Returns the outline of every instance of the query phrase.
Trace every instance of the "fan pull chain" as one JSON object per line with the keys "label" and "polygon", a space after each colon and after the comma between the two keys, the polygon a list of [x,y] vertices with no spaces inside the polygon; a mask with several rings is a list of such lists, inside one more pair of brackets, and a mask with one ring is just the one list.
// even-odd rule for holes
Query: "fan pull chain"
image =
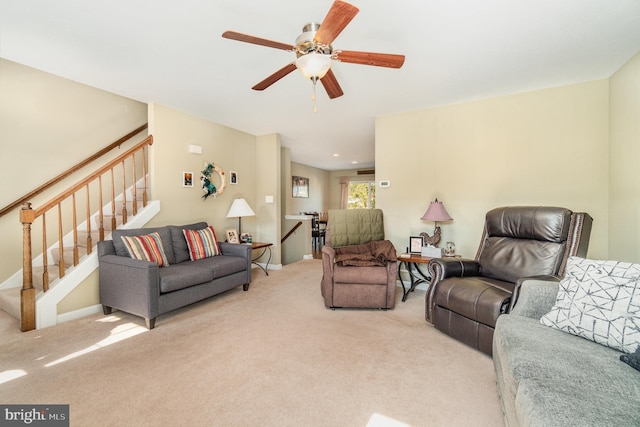
{"label": "fan pull chain", "polygon": [[312,77],[314,78],[311,78],[313,85],[313,89],[311,98],[313,105],[313,112],[316,113],[317,111],[316,102],[316,84],[318,80],[318,78],[316,77]]}

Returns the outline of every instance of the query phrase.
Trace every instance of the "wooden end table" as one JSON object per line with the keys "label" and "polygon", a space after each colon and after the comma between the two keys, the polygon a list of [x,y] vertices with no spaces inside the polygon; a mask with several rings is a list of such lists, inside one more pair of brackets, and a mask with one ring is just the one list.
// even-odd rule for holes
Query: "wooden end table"
{"label": "wooden end table", "polygon": [[[257,257],[252,259],[252,263],[256,265],[264,271],[267,276],[269,275],[267,269],[268,271],[268,266],[271,259],[272,254],[271,250],[271,246],[273,246],[273,243],[261,242],[252,242],[251,247],[252,251],[262,249],[262,252]],[[264,267],[256,262],[259,259],[267,252],[267,249],[269,253],[267,261]]]}
{"label": "wooden end table", "polygon": [[[419,254],[404,254],[404,253],[397,257],[400,262],[400,267],[404,264],[405,268],[409,275],[410,279],[410,285],[409,289],[406,288],[401,275],[401,268],[398,269],[398,274],[403,290],[403,296],[402,301],[405,302],[409,292],[413,292],[418,284],[423,283],[430,283],[431,279],[430,275],[424,272],[420,267],[420,265],[428,264],[432,258],[424,257]],[[426,269],[426,266],[422,267]]]}

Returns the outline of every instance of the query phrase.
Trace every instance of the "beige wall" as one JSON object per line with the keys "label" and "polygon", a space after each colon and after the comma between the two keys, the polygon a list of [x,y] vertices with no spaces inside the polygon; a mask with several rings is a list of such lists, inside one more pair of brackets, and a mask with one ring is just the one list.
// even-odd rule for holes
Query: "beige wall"
{"label": "beige wall", "polygon": [[329,206],[329,172],[321,169],[293,162],[291,162],[291,176],[300,176],[309,178],[309,198],[292,198],[292,183],[289,177],[289,182],[284,184],[282,188],[287,188],[287,196],[290,200],[289,209],[291,210],[285,214],[298,214],[301,212],[323,212],[327,210]]}
{"label": "beige wall", "polygon": [[[257,227],[256,232],[256,241],[269,242],[274,245],[271,249],[271,265],[281,264],[281,255],[280,240],[282,236],[281,206],[280,201],[282,196],[280,183],[281,167],[281,160],[280,153],[281,149],[280,136],[276,134],[258,136],[256,146],[256,159],[261,159],[255,163],[256,174],[256,196],[255,207]],[[258,262],[267,262],[266,255],[264,259],[259,259]],[[267,201],[267,197],[271,197],[271,201]]]}
{"label": "beige wall", "polygon": [[610,78],[610,151],[611,166],[610,170],[609,227],[609,258],[631,262],[640,262],[640,174],[637,169],[640,158],[640,52]]}
{"label": "beige wall", "polygon": [[[0,60],[0,208],[7,205],[133,130],[147,121],[147,108],[145,104],[30,68],[4,59]],[[19,212],[15,210],[0,218],[0,233],[2,240],[0,247],[0,283],[22,268],[22,230],[19,221]],[[96,165],[91,165],[54,188],[59,191],[67,184],[87,175],[87,171],[96,169]],[[54,192],[33,199],[34,207],[52,197]],[[122,150],[115,150],[110,156],[121,154]],[[34,255],[40,252],[39,248],[34,248]],[[133,141],[143,139],[145,133]]]}
{"label": "beige wall", "polygon": [[[256,138],[252,135],[188,115],[157,104],[149,104],[149,131],[154,137],[154,142],[150,149],[151,199],[161,201],[161,212],[147,225],[154,226],[205,221],[214,226],[220,240],[224,240],[224,230],[228,228],[238,228],[238,218],[225,218],[234,198],[245,198],[256,212]],[[201,172],[207,163],[211,163],[222,168],[228,178],[229,171],[236,171],[238,175],[238,183],[234,185],[228,183],[223,193],[216,197],[210,196],[206,200],[202,198],[203,192],[200,186]],[[244,217],[242,223],[243,232],[256,233],[256,217]],[[194,172],[194,186],[190,188],[182,187],[182,171]],[[196,145],[202,147],[202,154],[193,154],[189,152],[189,145]],[[212,181],[218,186],[220,182],[216,175]]]}
{"label": "beige wall", "polygon": [[376,119],[376,180],[390,180],[390,188],[377,188],[377,206],[384,210],[387,235],[399,250],[405,250],[410,237],[423,231],[432,232],[434,225],[420,220],[430,201],[436,198],[443,202],[454,221],[449,224],[442,224],[443,241],[454,241],[460,254],[466,257],[474,257],[480,239],[485,213],[494,207],[505,205],[554,205],[590,213],[594,220],[589,256],[600,258],[606,257],[608,253],[609,114],[608,80],[592,82],[383,117]]}

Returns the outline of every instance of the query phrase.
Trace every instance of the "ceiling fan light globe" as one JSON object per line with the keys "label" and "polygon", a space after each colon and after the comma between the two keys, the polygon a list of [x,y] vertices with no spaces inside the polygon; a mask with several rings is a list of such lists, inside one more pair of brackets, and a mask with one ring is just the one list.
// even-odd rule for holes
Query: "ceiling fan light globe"
{"label": "ceiling fan light globe", "polygon": [[311,52],[296,58],[296,66],[307,79],[314,79],[312,78],[320,79],[324,77],[331,67],[331,62],[332,60],[330,55],[326,55],[314,52]]}

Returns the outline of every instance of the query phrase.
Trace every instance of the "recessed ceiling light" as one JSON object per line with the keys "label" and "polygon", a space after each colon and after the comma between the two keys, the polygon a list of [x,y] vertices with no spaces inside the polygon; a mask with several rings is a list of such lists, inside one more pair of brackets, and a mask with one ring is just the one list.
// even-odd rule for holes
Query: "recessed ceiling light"
{"label": "recessed ceiling light", "polygon": [[334,157],[338,157],[341,156],[337,153],[334,153],[333,156]]}
{"label": "recessed ceiling light", "polygon": [[353,161],[350,163],[355,164],[359,163],[357,162],[359,161]]}

